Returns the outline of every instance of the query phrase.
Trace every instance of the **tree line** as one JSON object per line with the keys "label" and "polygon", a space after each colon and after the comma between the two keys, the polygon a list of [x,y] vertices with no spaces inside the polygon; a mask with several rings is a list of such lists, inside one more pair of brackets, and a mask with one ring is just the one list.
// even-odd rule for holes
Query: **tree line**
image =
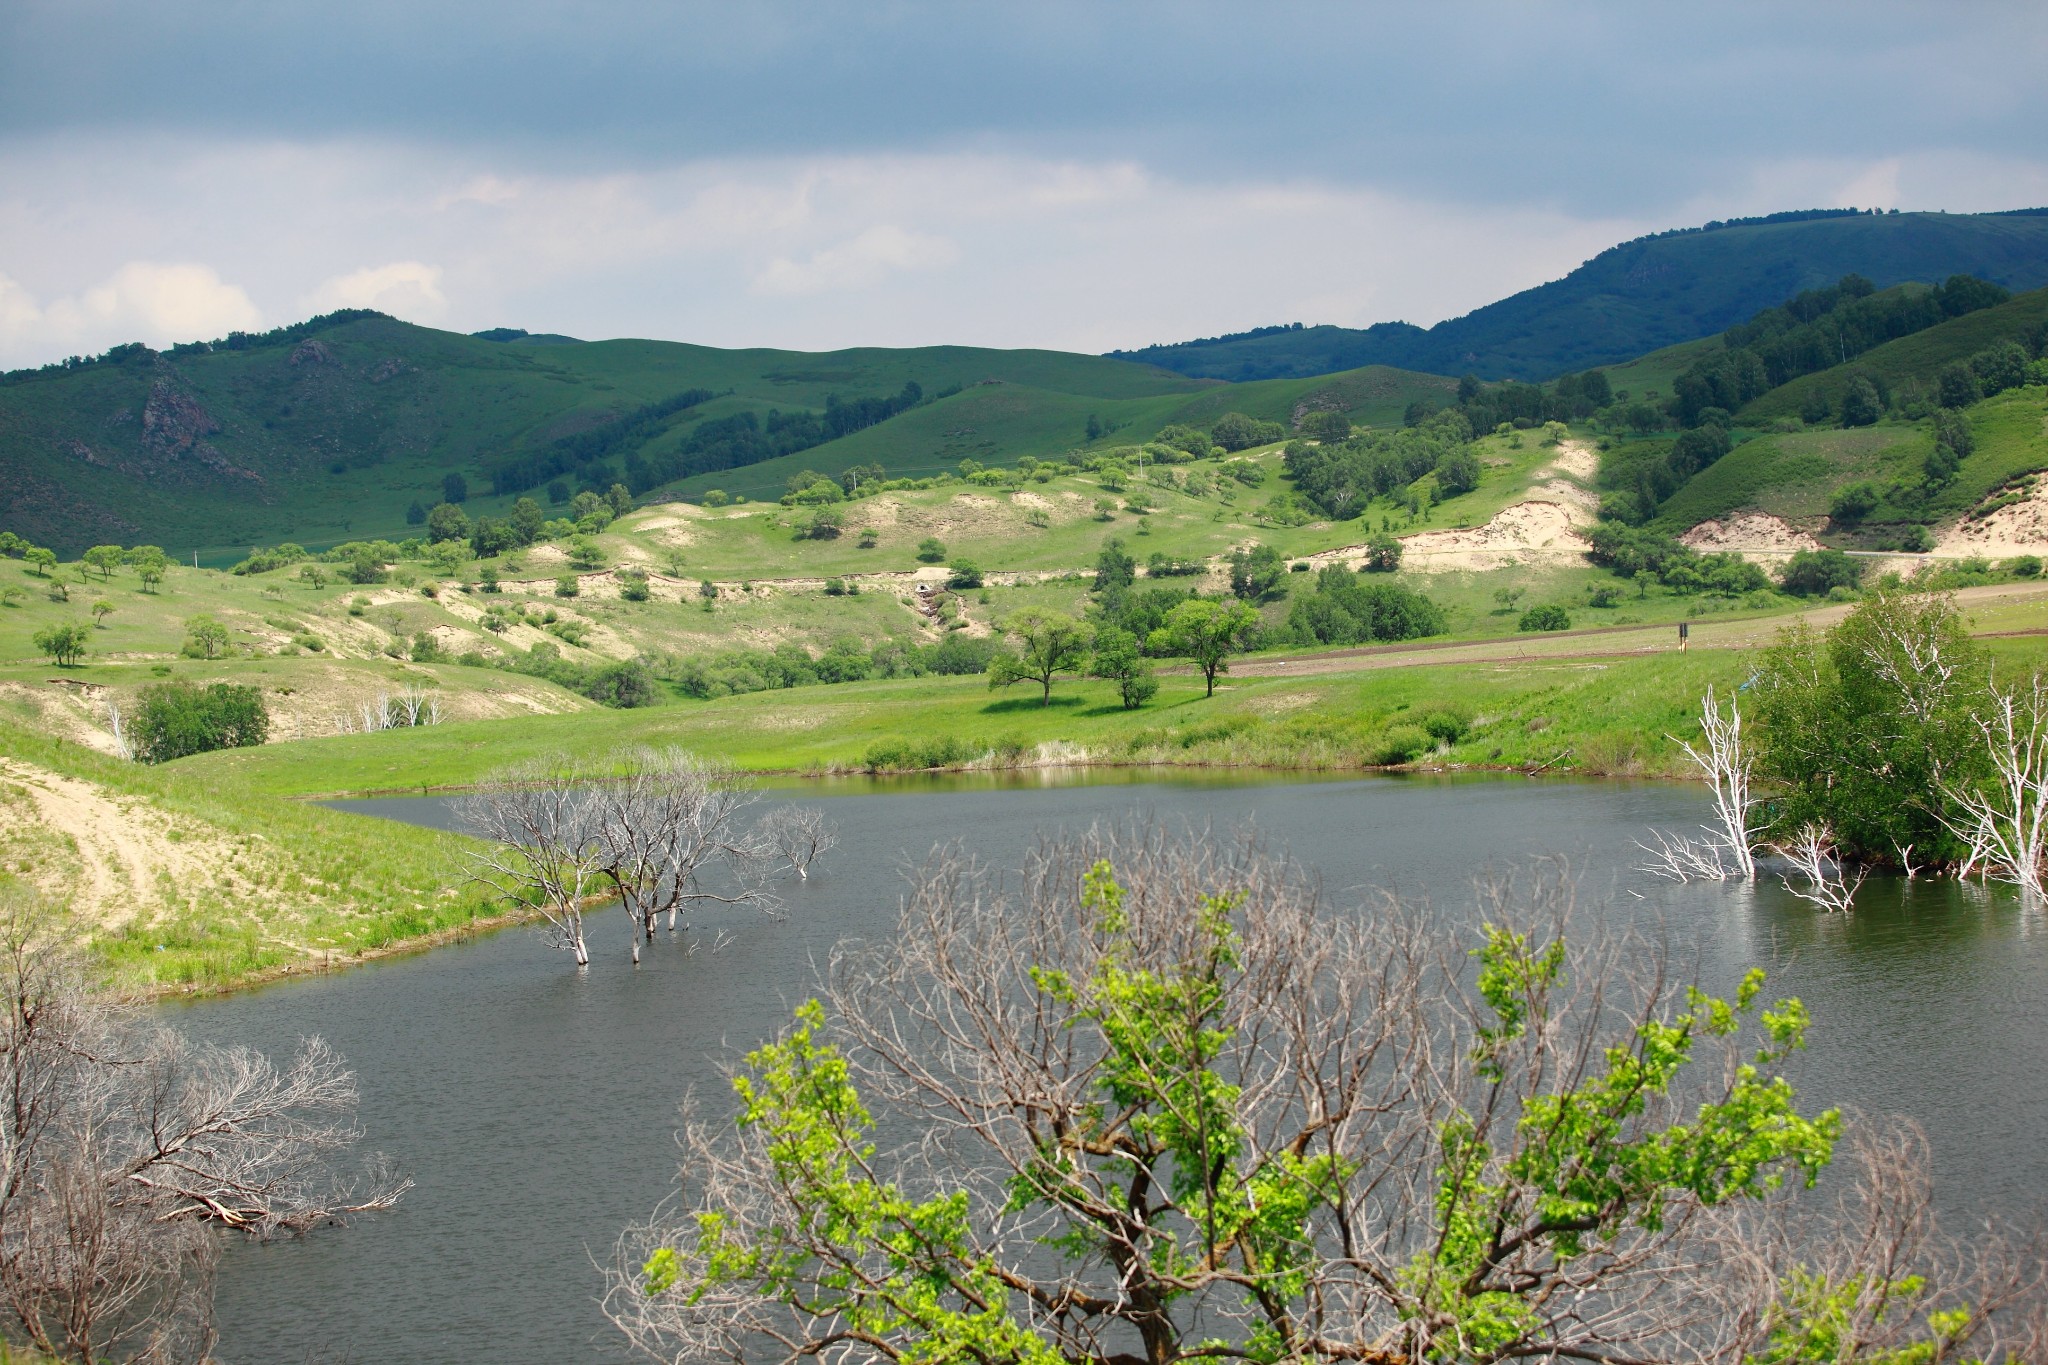
{"label": "tree line", "polygon": [[908,381],[895,395],[846,398],[829,395],[824,412],[770,410],[765,419],[748,410],[699,423],[672,452],[634,451],[625,461],[625,484],[637,494],[666,483],[699,474],[747,466],[819,446],[877,424],[925,402],[923,390],[915,381]]}
{"label": "tree line", "polygon": [[595,427],[558,438],[539,451],[502,461],[490,470],[494,493],[500,496],[524,492],[562,476],[572,476],[586,486],[602,487],[616,480],[616,472],[606,459],[620,451],[634,449],[659,433],[672,417],[719,396],[711,389],[693,388],[631,410]]}

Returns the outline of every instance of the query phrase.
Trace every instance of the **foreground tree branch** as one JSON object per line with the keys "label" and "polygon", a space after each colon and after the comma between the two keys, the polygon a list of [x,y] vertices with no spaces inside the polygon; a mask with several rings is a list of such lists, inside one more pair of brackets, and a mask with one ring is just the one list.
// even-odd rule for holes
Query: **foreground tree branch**
{"label": "foreground tree branch", "polygon": [[318,1039],[307,1040],[289,1067],[279,1068],[249,1049],[205,1046],[88,995],[74,962],[45,936],[46,912],[24,901],[0,903],[0,1297],[25,1338],[43,1352],[83,1363],[116,1358],[171,1362],[202,1360],[212,1345],[211,1295],[221,1227],[257,1236],[300,1231],[395,1203],[410,1185],[378,1164],[351,1178],[335,1162],[358,1141],[355,1080],[339,1056]]}
{"label": "foreground tree branch", "polygon": [[796,1361],[809,1356],[1004,1362],[1267,1360],[1495,1362],[1527,1357],[1733,1365],[1766,1344],[1797,1284],[1780,1258],[1761,1276],[1726,1234],[1735,1209],[1774,1210],[1829,1163],[1840,1118],[1800,1113],[1779,1070],[1804,1037],[1798,1001],[1765,1005],[1757,972],[1728,1000],[1673,985],[1653,944],[1569,938],[1570,885],[1558,874],[1486,886],[1476,940],[1390,898],[1362,912],[1333,912],[1308,876],[1249,837],[1179,836],[1143,824],[1047,842],[1009,879],[956,852],[938,853],[916,876],[890,941],[836,953],[821,998],[732,1072],[736,1117],[686,1107],[682,1185],[673,1201],[622,1238],[610,1271],[606,1310],[635,1345],[660,1360]]}

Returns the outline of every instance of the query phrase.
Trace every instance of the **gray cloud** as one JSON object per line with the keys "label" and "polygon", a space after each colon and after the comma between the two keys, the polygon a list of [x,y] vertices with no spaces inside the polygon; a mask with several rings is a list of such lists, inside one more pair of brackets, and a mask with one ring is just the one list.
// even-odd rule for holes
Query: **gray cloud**
{"label": "gray cloud", "polygon": [[2048,201],[2048,161],[2036,131],[2048,121],[2048,7],[2023,3],[1633,6],[1592,3],[1441,5],[658,3],[116,3],[112,0],[18,0],[0,10],[0,351],[8,364],[253,308],[271,323],[344,299],[370,299],[420,320],[800,346],[937,339],[1108,346],[1280,320],[1432,320],[1561,273],[1617,236],[1711,217],[1842,202],[1977,210]]}

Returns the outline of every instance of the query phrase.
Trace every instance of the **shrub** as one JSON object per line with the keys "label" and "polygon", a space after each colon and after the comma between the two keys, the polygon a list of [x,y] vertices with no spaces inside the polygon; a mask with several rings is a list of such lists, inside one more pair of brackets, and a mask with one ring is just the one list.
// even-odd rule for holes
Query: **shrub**
{"label": "shrub", "polygon": [[201,687],[187,682],[169,682],[148,686],[141,695],[139,708],[130,728],[139,761],[158,763],[198,753],[227,748],[260,745],[267,738],[268,714],[257,687],[220,683]]}
{"label": "shrub", "polygon": [[1424,715],[1421,723],[1424,730],[1433,738],[1445,744],[1455,744],[1463,737],[1469,727],[1465,718],[1451,711],[1437,710]]}
{"label": "shrub", "polygon": [[943,562],[946,558],[946,549],[943,543],[935,537],[928,537],[920,542],[916,554],[917,560],[924,563],[935,564]]}
{"label": "shrub", "polygon": [[652,705],[658,698],[658,691],[654,677],[644,662],[636,659],[601,666],[591,671],[578,690],[588,697],[606,706],[624,709]]}
{"label": "shrub", "polygon": [[1787,564],[1780,581],[1783,590],[1792,595],[1806,597],[1825,596],[1838,587],[1852,589],[1860,583],[1864,566],[1840,550],[1824,549],[1816,551],[1803,550],[1794,554]]}
{"label": "shrub", "polygon": [[2044,563],[2040,557],[2031,555],[2022,555],[2008,562],[2007,570],[2016,577],[2031,578],[2041,576]]}
{"label": "shrub", "polygon": [[1831,502],[1830,515],[1836,522],[1846,524],[1860,521],[1879,506],[1882,498],[1881,489],[1873,482],[1865,480],[1850,483],[1837,490]]}
{"label": "shrub", "polygon": [[621,573],[620,578],[620,595],[623,600],[634,602],[644,602],[649,600],[651,594],[647,578],[642,574]]}
{"label": "shrub", "polygon": [[950,572],[946,584],[948,588],[956,591],[980,588],[983,584],[983,574],[977,565],[967,560],[959,560],[950,566]]}
{"label": "shrub", "polygon": [[575,574],[564,574],[557,579],[554,588],[554,595],[561,598],[572,598],[578,596],[580,592],[580,582]]}
{"label": "shrub", "polygon": [[1371,747],[1371,761],[1380,765],[1396,765],[1412,762],[1433,747],[1432,736],[1418,725],[1404,723],[1391,726],[1381,734]]}
{"label": "shrub", "polygon": [[1524,632],[1560,631],[1570,629],[1571,621],[1567,609],[1561,605],[1548,604],[1534,607],[1524,612],[1518,623],[1518,630]]}

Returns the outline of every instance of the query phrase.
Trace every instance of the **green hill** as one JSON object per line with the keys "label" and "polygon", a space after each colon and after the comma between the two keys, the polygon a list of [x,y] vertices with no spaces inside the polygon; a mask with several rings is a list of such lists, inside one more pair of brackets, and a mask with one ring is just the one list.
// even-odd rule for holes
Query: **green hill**
{"label": "green hill", "polygon": [[1781,215],[1653,235],[1610,248],[1566,276],[1426,329],[1393,322],[1361,330],[1328,326],[1268,328],[1233,336],[1112,353],[1120,357],[1193,376],[1233,381],[1304,376],[1375,364],[1442,374],[1533,380],[1619,362],[1720,331],[1781,300],[1854,271],[1883,286],[1969,273],[2016,290],[2048,286],[2048,209],[1985,214],[1819,212]]}
{"label": "green hill", "polygon": [[[0,527],[70,554],[92,543],[149,543],[219,561],[282,539],[318,546],[351,538],[404,536],[408,505],[439,502],[446,475],[465,479],[471,514],[503,512],[520,490],[626,481],[642,496],[719,486],[753,495],[778,492],[794,470],[879,462],[893,475],[926,474],[970,458],[993,464],[1087,445],[1147,439],[1168,421],[1205,421],[1235,408],[1269,420],[1290,420],[1298,405],[1344,408],[1360,421],[1394,422],[1406,404],[1444,381],[1390,370],[1235,388],[1094,355],[949,347],[804,352],[720,349],[644,339],[591,342],[493,332],[506,341],[444,333],[369,313],[344,313],[262,335],[155,351],[124,346],[97,360],[11,373],[0,382]],[[723,421],[790,444],[792,431],[823,439],[789,454],[711,443],[691,458],[715,466],[678,482],[665,474],[707,425]],[[528,474],[509,482],[503,472],[516,463]],[[715,468],[719,460],[748,460],[746,468]]]}

